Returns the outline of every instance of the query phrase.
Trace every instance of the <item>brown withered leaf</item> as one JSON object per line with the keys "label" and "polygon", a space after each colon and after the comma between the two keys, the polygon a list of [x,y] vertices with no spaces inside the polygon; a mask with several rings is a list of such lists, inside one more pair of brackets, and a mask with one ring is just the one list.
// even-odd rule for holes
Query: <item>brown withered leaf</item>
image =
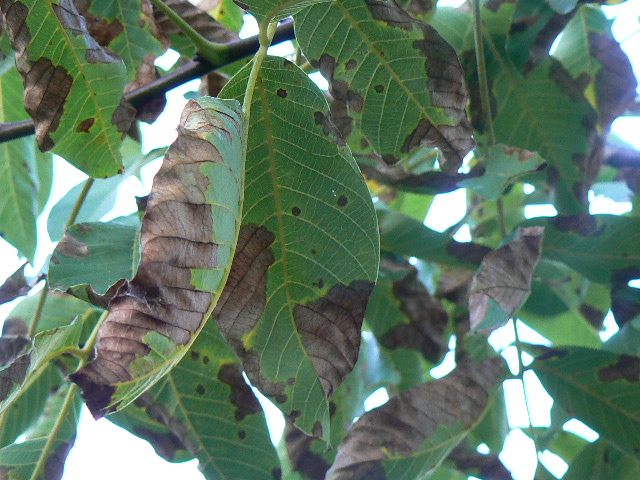
{"label": "brown withered leaf", "polygon": [[[227,29],[204,10],[194,5],[188,0],[166,0],[163,2],[175,12],[193,28],[205,38],[211,42],[222,43],[230,42],[239,38],[237,34]],[[158,27],[163,34],[167,37],[174,35],[183,35],[178,27],[172,22],[164,14],[154,7],[154,16]]]}
{"label": "brown withered leaf", "polygon": [[527,298],[530,292],[533,273],[540,257],[544,227],[519,228],[518,239],[486,255],[482,262],[471,283],[469,302],[470,320],[471,328],[493,329],[505,323],[514,314]]}
{"label": "brown withered leaf", "polygon": [[[89,409],[97,418],[115,409],[122,394],[128,403],[138,396],[127,397],[129,390],[136,389],[135,381],[153,369],[168,368],[180,359],[208,316],[214,295],[217,299],[221,289],[221,272],[228,268],[240,216],[239,169],[241,170],[238,103],[205,97],[187,104],[181,118],[178,138],[169,149],[155,178],[142,225],[140,242],[141,258],[136,276],[130,281],[123,282],[109,304],[110,313],[99,330],[95,359],[70,378],[82,388]],[[133,386],[124,387],[121,394],[117,390],[123,382],[131,382]],[[215,181],[225,182],[224,189],[211,185]],[[154,383],[141,379],[146,383],[137,394]]]}
{"label": "brown withered leaf", "polygon": [[0,287],[0,304],[9,302],[21,296],[26,295],[33,286],[32,282],[28,281],[24,273],[24,269],[27,264],[26,262],[15,271],[15,272],[10,275]]}
{"label": "brown withered leaf", "polygon": [[[463,432],[471,428],[481,418],[504,374],[503,362],[499,357],[474,363],[462,363],[450,374],[445,377],[410,389],[391,399],[385,404],[364,414],[351,428],[339,448],[334,464],[327,473],[326,480],[387,480],[387,467],[411,471],[411,478],[423,478],[426,472],[438,465],[463,437]],[[408,463],[401,463],[406,458]]]}

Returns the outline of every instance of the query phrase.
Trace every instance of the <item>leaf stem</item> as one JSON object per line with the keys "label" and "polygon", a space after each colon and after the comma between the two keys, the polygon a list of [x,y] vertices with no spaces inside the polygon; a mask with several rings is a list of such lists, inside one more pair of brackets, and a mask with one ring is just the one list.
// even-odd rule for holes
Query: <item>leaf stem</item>
{"label": "leaf stem", "polygon": [[41,290],[37,306],[31,323],[29,328],[28,335],[29,338],[32,338],[37,332],[38,325],[47,299],[49,290],[48,285],[48,281],[45,279],[44,285],[42,290]]}
{"label": "leaf stem", "polygon": [[77,217],[92,186],[94,182],[94,178],[89,177],[86,182],[78,198],[75,203],[72,211],[69,217],[65,226],[65,230],[75,223]]}
{"label": "leaf stem", "polygon": [[[474,37],[480,93],[481,105],[489,145],[496,145],[496,138],[493,121],[487,75],[486,62],[480,5],[480,0],[472,0],[472,5],[474,24]],[[519,368],[518,375],[522,385],[529,424],[529,432],[534,445],[536,456],[536,471],[539,463],[539,441],[533,425],[531,414],[530,404],[524,378],[524,365],[522,357],[523,353],[522,346],[519,336],[517,326],[517,318],[512,318]],[[500,197],[496,202],[498,222],[501,236],[503,240],[507,237],[507,232],[503,201]]]}
{"label": "leaf stem", "polygon": [[248,80],[243,103],[243,109],[242,152],[242,159],[246,158],[248,143],[250,121],[251,107],[258,76],[261,66],[276,30],[277,23],[273,22],[266,25],[261,23],[259,36],[260,42],[260,47],[254,57],[251,71]]}
{"label": "leaf stem", "polygon": [[218,63],[223,62],[227,59],[228,53],[228,47],[222,44],[212,42],[206,39],[173,10],[161,0],[151,0],[151,3],[167,16],[171,22],[195,44],[197,51],[202,57],[213,63]]}

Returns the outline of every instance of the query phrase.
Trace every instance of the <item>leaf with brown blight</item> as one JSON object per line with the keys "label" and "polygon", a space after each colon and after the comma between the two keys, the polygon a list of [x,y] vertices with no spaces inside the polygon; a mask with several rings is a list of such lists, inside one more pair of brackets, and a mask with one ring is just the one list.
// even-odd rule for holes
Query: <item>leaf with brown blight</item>
{"label": "leaf with brown blight", "polygon": [[471,284],[469,301],[470,321],[471,329],[482,329],[491,330],[500,326],[510,319],[525,301],[530,292],[533,273],[540,257],[544,227],[519,228],[518,239],[486,255],[481,264],[480,268],[473,278]]}

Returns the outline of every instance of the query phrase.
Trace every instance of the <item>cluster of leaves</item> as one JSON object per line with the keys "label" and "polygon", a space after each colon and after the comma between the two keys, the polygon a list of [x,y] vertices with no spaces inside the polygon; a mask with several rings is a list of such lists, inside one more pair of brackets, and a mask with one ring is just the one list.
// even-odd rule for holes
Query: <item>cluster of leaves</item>
{"label": "cluster of leaves", "polygon": [[[588,191],[623,189],[635,200],[639,187],[637,154],[609,144],[610,124],[633,108],[637,85],[629,61],[612,35],[599,1],[489,0],[454,9],[423,0],[202,0],[3,0],[0,121],[25,124],[36,133],[0,143],[0,234],[32,265],[41,240],[36,236],[36,220],[43,212],[52,187],[52,154],[58,155],[90,176],[50,209],[48,235],[59,242],[42,274],[46,285],[40,293],[26,296],[34,285],[21,266],[0,288],[2,303],[21,298],[5,322],[0,339],[0,479],[61,479],[82,405],[151,443],[159,455],[172,463],[196,458],[206,479],[462,479],[470,475],[487,480],[512,478],[498,457],[509,432],[501,383],[509,375],[523,379],[523,349],[536,358],[528,367],[554,399],[551,425],[529,430],[538,451],[550,450],[570,464],[567,479],[591,477],[636,478],[640,469],[640,416],[633,400],[640,394],[640,290],[629,283],[640,276],[639,203],[625,216],[589,215]],[[153,122],[164,109],[164,90],[211,69],[183,113],[175,143],[143,155],[138,122]],[[485,336],[512,318],[547,337],[550,347],[516,343],[521,367],[512,375]],[[149,198],[139,199],[139,213],[101,223],[116,202],[120,185],[153,159],[164,157]],[[467,215],[447,232],[438,233],[423,224],[436,196],[461,188],[467,189]],[[296,55],[290,59],[265,55],[279,22],[294,16]],[[272,445],[265,417],[252,386],[276,403],[288,422],[280,447]],[[601,435],[591,445],[561,427],[576,417]],[[260,23],[260,39],[238,40],[245,10]],[[171,72],[158,71],[153,62],[170,47],[181,54]],[[382,386],[392,397],[385,405],[365,413],[364,400]],[[428,373],[450,352],[455,356],[456,369],[438,380]],[[610,310],[621,330],[605,343],[598,334]],[[525,207],[552,203],[558,215],[526,219]],[[308,76],[319,70],[330,87],[325,93]],[[470,243],[452,238],[465,225],[472,234]],[[536,478],[554,478],[540,465]]]}

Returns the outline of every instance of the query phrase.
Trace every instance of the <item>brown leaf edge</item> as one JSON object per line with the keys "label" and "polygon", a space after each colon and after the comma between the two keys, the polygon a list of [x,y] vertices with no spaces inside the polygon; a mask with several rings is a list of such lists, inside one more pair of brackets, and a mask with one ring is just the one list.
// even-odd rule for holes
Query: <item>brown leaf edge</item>
{"label": "brown leaf edge", "polygon": [[234,117],[235,133],[227,131],[216,118],[195,101],[191,100],[182,113],[178,139],[171,145],[155,178],[142,225],[141,240],[141,259],[137,274],[131,281],[124,282],[109,304],[110,312],[98,333],[95,359],[69,378],[81,387],[88,407],[97,419],[118,408],[111,401],[117,383],[130,381],[134,375],[131,369],[131,362],[152,352],[145,338],[151,331],[166,337],[175,347],[188,344],[204,323],[212,302],[212,293],[194,288],[191,282],[191,269],[214,269],[219,267],[218,246],[212,239],[214,229],[212,207],[207,201],[206,192],[211,182],[199,171],[204,162],[225,163],[216,146],[203,138],[209,135],[222,135],[229,141],[239,137],[240,124]]}

